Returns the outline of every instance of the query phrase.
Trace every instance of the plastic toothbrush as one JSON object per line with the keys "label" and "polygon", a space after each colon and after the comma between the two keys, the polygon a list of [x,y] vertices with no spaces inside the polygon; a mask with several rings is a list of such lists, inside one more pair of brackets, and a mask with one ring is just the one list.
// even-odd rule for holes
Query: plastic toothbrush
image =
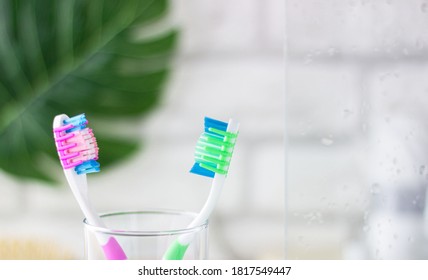
{"label": "plastic toothbrush", "polygon": [[[204,120],[205,131],[199,138],[195,151],[195,163],[190,172],[196,174],[213,178],[212,184],[209,196],[206,202],[200,212],[188,226],[190,228],[200,225],[209,218],[220,196],[228,171],[239,129],[239,124],[231,119],[227,123],[206,117]],[[180,235],[169,247],[163,257],[164,260],[182,260],[187,249],[194,238],[194,234],[189,233]]]}
{"label": "plastic toothbrush", "polygon": [[[55,142],[60,160],[63,167],[64,173],[70,187],[84,215],[90,224],[99,227],[105,227],[101,219],[96,213],[89,202],[87,191],[87,184],[86,173],[100,172],[99,164],[96,160],[98,159],[98,148],[96,140],[90,128],[86,127],[88,122],[83,114],[70,118],[65,114],[55,116],[53,123],[53,130]],[[120,245],[114,237],[108,237],[97,233],[96,237],[102,248],[106,259],[113,260],[123,260],[127,258]]]}

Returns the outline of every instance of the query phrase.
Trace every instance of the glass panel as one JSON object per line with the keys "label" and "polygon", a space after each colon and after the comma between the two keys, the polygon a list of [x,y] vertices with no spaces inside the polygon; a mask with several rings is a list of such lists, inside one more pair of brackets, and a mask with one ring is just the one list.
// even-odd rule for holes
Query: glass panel
{"label": "glass panel", "polygon": [[286,95],[287,147],[287,259],[418,259],[427,257],[424,214],[426,189],[428,176],[427,128],[428,104],[428,51],[428,1],[310,0],[288,0],[286,14],[286,54],[287,72]]}

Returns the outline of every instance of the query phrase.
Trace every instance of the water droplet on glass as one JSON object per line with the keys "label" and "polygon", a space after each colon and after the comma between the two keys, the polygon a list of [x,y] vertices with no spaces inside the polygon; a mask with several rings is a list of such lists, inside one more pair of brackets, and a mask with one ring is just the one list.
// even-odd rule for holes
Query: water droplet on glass
{"label": "water droplet on glass", "polygon": [[425,43],[423,39],[417,39],[416,43],[415,44],[415,45],[418,50],[422,50],[424,47]]}
{"label": "water droplet on glass", "polygon": [[371,185],[370,192],[373,195],[377,195],[381,192],[381,188],[379,183],[375,183]]}
{"label": "water droplet on glass", "polygon": [[409,50],[406,48],[405,48],[402,50],[403,54],[403,55],[408,56],[409,54]]}
{"label": "water droplet on glass", "polygon": [[345,212],[349,212],[350,207],[349,203],[345,203],[344,208],[345,208]]}
{"label": "water droplet on glass", "polygon": [[321,139],[321,143],[326,146],[329,146],[333,144],[335,142],[330,138],[325,137]]}
{"label": "water droplet on glass", "polygon": [[425,169],[426,169],[425,165],[421,165],[419,169],[419,174],[422,175],[425,173]]}
{"label": "water droplet on glass", "polygon": [[345,119],[349,117],[354,114],[354,112],[348,109],[344,109],[343,112],[343,118],[345,118]]}
{"label": "water droplet on glass", "polygon": [[366,220],[369,218],[369,211],[365,211],[364,214],[363,219]]}
{"label": "water droplet on glass", "polygon": [[422,3],[420,9],[421,7],[421,11],[424,13],[426,13],[428,10],[428,3]]}
{"label": "water droplet on glass", "polygon": [[385,117],[384,119],[387,124],[389,124],[391,121],[390,117]]}
{"label": "water droplet on glass", "polygon": [[338,52],[336,48],[332,47],[330,47],[327,51],[327,52],[329,56],[333,56]]}
{"label": "water droplet on glass", "polygon": [[393,237],[396,241],[398,239],[398,235],[397,234],[393,234]]}
{"label": "water droplet on glass", "polygon": [[409,243],[413,243],[414,239],[413,236],[409,236],[407,240]]}
{"label": "water droplet on glass", "polygon": [[312,60],[313,55],[312,54],[308,54],[305,56],[304,63],[306,65],[307,65],[311,63],[312,63],[313,59]]}

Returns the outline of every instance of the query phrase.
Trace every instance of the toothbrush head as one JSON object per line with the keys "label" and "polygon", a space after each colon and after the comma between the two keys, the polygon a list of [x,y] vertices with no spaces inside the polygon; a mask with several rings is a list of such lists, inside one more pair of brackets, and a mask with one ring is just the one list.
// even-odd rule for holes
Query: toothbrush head
{"label": "toothbrush head", "polygon": [[54,127],[53,132],[59,158],[64,169],[68,169],[73,168],[78,175],[83,174],[96,172],[100,172],[100,164],[96,161],[98,158],[98,151],[99,149],[94,135],[91,129],[86,126],[88,122],[84,114],[69,118],[65,115],[59,115],[54,118]]}
{"label": "toothbrush head", "polygon": [[206,117],[205,117],[204,122],[205,130],[200,136],[195,149],[195,163],[190,172],[196,174],[213,178],[217,174],[226,176],[227,175],[238,133],[236,130],[236,132],[228,131],[228,123]]}

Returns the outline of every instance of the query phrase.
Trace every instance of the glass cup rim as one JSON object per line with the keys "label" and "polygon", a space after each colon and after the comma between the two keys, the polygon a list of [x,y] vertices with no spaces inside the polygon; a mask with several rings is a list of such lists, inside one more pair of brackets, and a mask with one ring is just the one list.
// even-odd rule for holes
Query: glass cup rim
{"label": "glass cup rim", "polygon": [[[100,232],[106,234],[118,236],[158,236],[177,235],[189,233],[197,232],[204,229],[208,227],[208,220],[204,221],[202,224],[194,226],[190,228],[175,229],[167,230],[123,230],[111,229],[94,225],[88,223],[87,218],[83,219],[84,226],[92,231],[96,232]],[[196,217],[198,213],[187,211],[168,209],[157,209],[152,209],[132,210],[118,211],[106,212],[99,215],[101,219],[105,217],[118,216],[128,215],[135,214],[163,214]]]}

